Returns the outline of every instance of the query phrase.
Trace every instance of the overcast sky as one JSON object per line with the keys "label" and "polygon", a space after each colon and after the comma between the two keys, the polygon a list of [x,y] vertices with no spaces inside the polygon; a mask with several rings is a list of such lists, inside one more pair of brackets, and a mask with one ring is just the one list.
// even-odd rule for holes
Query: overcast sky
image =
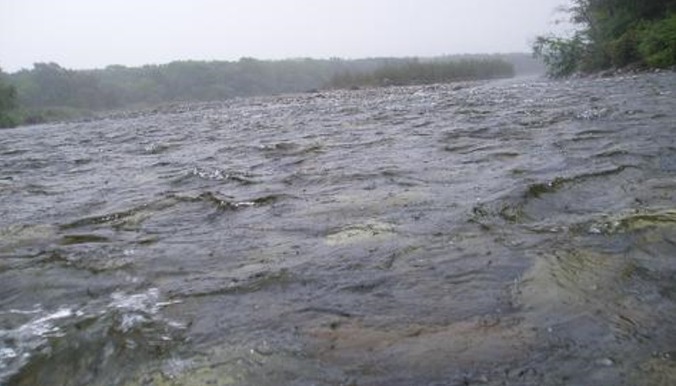
{"label": "overcast sky", "polygon": [[264,59],[275,59],[305,57],[322,58],[336,57],[351,58],[382,56],[428,56],[462,53],[527,52],[535,35],[562,29],[554,22],[566,16],[554,10],[559,6],[567,4],[566,0],[0,0],[0,68],[8,72],[31,67],[34,62],[56,62],[67,68],[100,68],[110,64],[120,64],[130,66],[165,63],[175,60],[236,60],[243,56]]}

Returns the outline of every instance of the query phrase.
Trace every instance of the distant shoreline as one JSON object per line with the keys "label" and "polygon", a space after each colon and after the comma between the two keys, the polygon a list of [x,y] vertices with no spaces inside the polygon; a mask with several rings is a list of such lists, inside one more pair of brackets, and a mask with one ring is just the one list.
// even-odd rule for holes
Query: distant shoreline
{"label": "distant shoreline", "polygon": [[295,59],[272,61],[243,58],[236,62],[214,61],[183,61],[139,67],[110,66],[99,70],[71,70],[54,63],[37,63],[32,70],[24,70],[11,74],[2,74],[3,80],[15,90],[15,101],[7,113],[11,126],[68,120],[112,110],[122,110],[139,106],[155,106],[159,104],[177,102],[199,102],[229,99],[239,97],[293,93],[330,88],[417,84],[426,84],[459,80],[487,79],[544,72],[544,66],[528,54],[457,55],[423,58],[377,58],[348,60],[336,59]]}

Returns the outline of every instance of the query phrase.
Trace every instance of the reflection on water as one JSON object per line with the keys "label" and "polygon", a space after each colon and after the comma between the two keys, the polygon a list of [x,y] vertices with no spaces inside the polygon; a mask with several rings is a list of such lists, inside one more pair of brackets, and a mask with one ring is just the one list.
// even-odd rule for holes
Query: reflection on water
{"label": "reflection on water", "polygon": [[537,79],[345,91],[233,100],[117,115],[93,121],[27,127],[2,131],[0,146],[0,383],[19,385],[409,385],[676,384],[676,136],[675,74],[661,74],[554,82]]}

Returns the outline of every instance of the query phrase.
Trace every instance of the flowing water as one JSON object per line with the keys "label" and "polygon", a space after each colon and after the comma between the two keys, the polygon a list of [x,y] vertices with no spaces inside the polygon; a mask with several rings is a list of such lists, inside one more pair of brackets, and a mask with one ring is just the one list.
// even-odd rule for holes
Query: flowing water
{"label": "flowing water", "polygon": [[120,113],[92,121],[23,127],[0,133],[0,384],[28,385],[674,385],[676,381],[676,73],[553,82],[535,79],[327,92],[233,100],[219,103],[174,105],[133,113]]}

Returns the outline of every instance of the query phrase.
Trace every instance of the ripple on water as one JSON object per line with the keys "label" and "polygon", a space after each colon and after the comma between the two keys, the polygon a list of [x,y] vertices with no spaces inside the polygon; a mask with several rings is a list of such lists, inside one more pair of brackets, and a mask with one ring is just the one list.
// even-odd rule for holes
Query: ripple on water
{"label": "ripple on water", "polygon": [[17,128],[0,139],[0,287],[7,296],[0,301],[0,383],[104,385],[195,384],[478,384],[503,385],[580,384],[673,384],[676,301],[674,138],[674,74],[644,74],[632,78],[580,79],[565,81],[519,80],[326,92],[193,104],[179,104],[87,122]]}
{"label": "ripple on water", "polygon": [[[545,329],[545,335],[557,342],[567,338],[566,352],[584,351],[581,347],[596,347],[599,358],[608,357],[634,363],[653,362],[654,353],[668,351],[675,335],[667,326],[676,323],[673,278],[676,273],[676,264],[669,255],[674,243],[669,236],[676,228],[671,209],[637,214],[623,214],[594,222],[591,227],[599,232],[586,232],[571,238],[577,242],[565,245],[549,244],[550,252],[541,252],[534,256],[535,265],[515,283],[515,300],[524,310],[524,316],[528,322]],[[660,372],[649,371],[647,367],[630,371],[628,377],[652,384],[665,384],[660,379],[675,379],[676,373],[667,366]],[[616,379],[612,382],[625,382],[616,369],[612,374],[605,374],[606,379]],[[567,361],[557,357],[558,365]],[[571,234],[578,234],[574,226]],[[588,228],[588,223],[579,229]]]}

